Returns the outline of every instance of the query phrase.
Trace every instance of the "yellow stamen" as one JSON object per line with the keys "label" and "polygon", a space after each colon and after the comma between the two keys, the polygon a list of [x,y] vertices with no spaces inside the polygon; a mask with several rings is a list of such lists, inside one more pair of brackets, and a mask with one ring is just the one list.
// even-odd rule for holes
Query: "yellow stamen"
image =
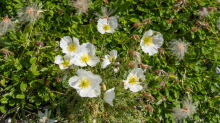
{"label": "yellow stamen", "polygon": [[112,56],[108,59],[111,61],[114,61],[115,58]]}
{"label": "yellow stamen", "polygon": [[132,84],[137,84],[138,80],[139,79],[135,76],[131,76],[129,79],[129,83]]}
{"label": "yellow stamen", "polygon": [[78,83],[80,83],[79,86],[84,89],[89,87],[90,83],[90,81],[86,78],[82,78],[80,82]]}
{"label": "yellow stamen", "polygon": [[64,59],[64,61],[62,63],[63,67],[65,68],[69,66],[69,64],[70,60],[68,59]]}
{"label": "yellow stamen", "polygon": [[108,31],[110,29],[110,25],[106,24],[104,24],[103,29],[103,30]]}
{"label": "yellow stamen", "polygon": [[88,54],[84,54],[81,58],[82,62],[88,62],[91,58]]}
{"label": "yellow stamen", "polygon": [[68,47],[68,50],[72,52],[74,52],[76,50],[76,46],[74,44],[70,44]]}
{"label": "yellow stamen", "polygon": [[150,37],[145,37],[143,40],[144,44],[146,44],[148,46],[152,44],[152,39],[154,38]]}

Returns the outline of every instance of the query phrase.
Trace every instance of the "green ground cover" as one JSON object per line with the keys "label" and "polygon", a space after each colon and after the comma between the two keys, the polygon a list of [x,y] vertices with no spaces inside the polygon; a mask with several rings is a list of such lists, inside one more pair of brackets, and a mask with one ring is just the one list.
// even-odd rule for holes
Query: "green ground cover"
{"label": "green ground cover", "polygon": [[220,86],[219,80],[220,72],[220,52],[219,48],[220,26],[220,0],[116,0],[94,0],[90,1],[84,0],[71,1],[67,0],[38,0],[34,1],[18,0],[5,0],[0,2],[0,14],[1,18],[0,29],[0,122],[8,120],[12,122],[56,122],[64,123],[85,122],[156,122],[167,123],[182,122],[186,123],[203,122],[215,123],[220,122],[220,100],[219,96]]}

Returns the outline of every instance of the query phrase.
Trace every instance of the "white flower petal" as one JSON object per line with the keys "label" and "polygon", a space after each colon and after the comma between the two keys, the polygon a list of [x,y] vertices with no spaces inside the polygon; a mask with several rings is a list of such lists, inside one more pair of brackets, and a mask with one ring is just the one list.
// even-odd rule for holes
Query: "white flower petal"
{"label": "white flower petal", "polygon": [[132,85],[130,84],[129,88],[132,92],[136,92],[140,91],[143,87],[141,85],[137,84]]}
{"label": "white flower petal", "polygon": [[112,107],[113,105],[113,100],[115,97],[115,91],[114,93],[115,87],[111,89],[110,89],[105,92],[104,98],[105,102],[109,103]]}
{"label": "white flower petal", "polygon": [[103,34],[105,33],[105,29],[104,31],[103,26],[105,24],[107,24],[107,19],[99,19],[98,21],[97,28],[100,33]]}
{"label": "white flower petal", "polygon": [[61,37],[60,46],[62,49],[66,49],[66,48],[69,46],[67,45],[72,43],[72,39],[68,36],[66,36],[62,38]]}
{"label": "white flower petal", "polygon": [[107,67],[106,66],[110,64],[110,63],[109,59],[104,59],[104,60],[101,65],[102,70],[103,69]]}
{"label": "white flower petal", "polygon": [[142,41],[145,37],[149,37],[153,35],[154,31],[150,29],[151,30],[146,31],[144,34],[143,38],[141,39]]}
{"label": "white flower petal", "polygon": [[53,63],[57,64],[60,64],[63,60],[63,59],[61,55],[57,55],[55,58],[55,62]]}
{"label": "white flower petal", "polygon": [[117,20],[115,17],[110,17],[108,21],[108,22],[110,26],[114,31],[115,27],[116,29],[118,25]]}
{"label": "white flower petal", "polygon": [[92,58],[86,63],[92,67],[96,66],[96,64],[100,62],[99,58],[98,57],[94,57]]}
{"label": "white flower petal", "polygon": [[70,78],[69,81],[69,85],[74,88],[75,88],[78,81],[79,81],[79,77],[75,76],[74,76]]}
{"label": "white flower petal", "polygon": [[47,122],[52,123],[58,122],[56,121],[58,120],[49,119],[48,118]]}
{"label": "white flower petal", "polygon": [[117,51],[115,50],[111,50],[110,52],[110,56],[114,57],[116,60],[117,56]]}
{"label": "white flower petal", "polygon": [[41,119],[43,117],[43,113],[40,111],[39,110],[38,115]]}

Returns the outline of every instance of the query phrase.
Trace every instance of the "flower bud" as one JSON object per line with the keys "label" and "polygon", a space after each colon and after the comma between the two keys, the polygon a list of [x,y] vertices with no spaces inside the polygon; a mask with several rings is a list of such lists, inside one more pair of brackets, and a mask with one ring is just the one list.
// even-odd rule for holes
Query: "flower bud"
{"label": "flower bud", "polygon": [[2,48],[1,51],[1,53],[5,55],[9,54],[9,51],[5,50],[7,49]]}
{"label": "flower bud", "polygon": [[106,86],[103,82],[102,87],[103,91],[106,91]]}
{"label": "flower bud", "polygon": [[109,3],[108,0],[104,0],[104,3],[107,4]]}
{"label": "flower bud", "polygon": [[152,112],[152,114],[154,110],[152,106],[149,104],[150,105],[146,105],[146,108],[147,110]]}
{"label": "flower bud", "polygon": [[166,101],[167,99],[163,96],[161,96],[162,100],[162,101]]}
{"label": "flower bud", "polygon": [[143,23],[135,22],[133,26],[136,28],[139,28],[142,24]]}
{"label": "flower bud", "polygon": [[137,109],[137,114],[140,115],[140,111],[138,110]]}
{"label": "flower bud", "polygon": [[197,28],[196,27],[192,27],[191,30],[193,32],[197,32]]}
{"label": "flower bud", "polygon": [[142,22],[143,24],[147,24],[150,23],[151,25],[151,19],[149,18],[145,19],[143,19]]}
{"label": "flower bud", "polygon": [[178,12],[181,8],[180,5],[181,4],[176,4],[174,5],[173,6],[174,10]]}
{"label": "flower bud", "polygon": [[42,42],[38,41],[35,41],[35,45],[39,47],[42,45]]}
{"label": "flower bud", "polygon": [[128,68],[132,68],[130,69],[134,68],[137,68],[138,67],[136,62],[134,61],[130,61],[128,64]]}
{"label": "flower bud", "polygon": [[209,27],[209,23],[207,22],[205,22],[202,24],[203,28],[208,28]]}
{"label": "flower bud", "polygon": [[94,19],[89,19],[89,22],[93,23],[94,21]]}
{"label": "flower bud", "polygon": [[136,34],[135,33],[132,37],[135,41],[136,39],[136,41],[140,39],[138,35]]}
{"label": "flower bud", "polygon": [[194,93],[190,88],[186,88],[184,89],[188,92],[190,92]]}

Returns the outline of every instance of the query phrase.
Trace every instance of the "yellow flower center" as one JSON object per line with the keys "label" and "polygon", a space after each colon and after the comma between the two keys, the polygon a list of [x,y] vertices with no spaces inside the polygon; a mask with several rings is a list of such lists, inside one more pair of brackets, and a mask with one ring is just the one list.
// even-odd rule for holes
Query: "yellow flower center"
{"label": "yellow flower center", "polygon": [[76,50],[76,46],[74,44],[70,44],[68,47],[68,50],[72,52],[74,52]]}
{"label": "yellow flower center", "polygon": [[110,61],[114,61],[114,57],[112,55],[109,59]]}
{"label": "yellow flower center", "polygon": [[47,117],[42,117],[42,119],[40,119],[40,123],[41,122],[45,123],[47,121]]}
{"label": "yellow flower center", "polygon": [[80,83],[79,86],[84,89],[89,87],[90,83],[90,81],[86,78],[82,78],[80,82],[78,83]]}
{"label": "yellow flower center", "polygon": [[132,84],[137,84],[138,80],[139,79],[135,76],[131,76],[129,79],[129,83]]}
{"label": "yellow flower center", "polygon": [[145,37],[143,40],[144,44],[146,44],[148,46],[152,44],[152,37]]}
{"label": "yellow flower center", "polygon": [[110,29],[110,25],[106,24],[104,24],[103,29],[103,30],[108,31]]}
{"label": "yellow flower center", "polygon": [[84,54],[81,58],[82,62],[88,62],[91,58],[88,54]]}
{"label": "yellow flower center", "polygon": [[70,60],[68,59],[64,59],[64,61],[62,63],[63,67],[65,68],[69,66],[69,64]]}

